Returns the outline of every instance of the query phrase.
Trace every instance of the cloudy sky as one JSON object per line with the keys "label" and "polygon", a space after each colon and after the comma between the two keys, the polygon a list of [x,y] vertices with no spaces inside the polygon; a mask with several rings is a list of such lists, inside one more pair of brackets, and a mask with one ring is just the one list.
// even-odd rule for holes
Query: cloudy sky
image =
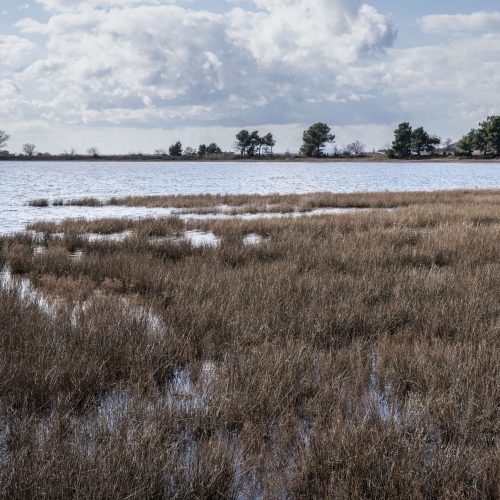
{"label": "cloudy sky", "polygon": [[230,150],[235,132],[244,127],[275,132],[279,151],[297,151],[304,126],[322,120],[334,126],[339,146],[359,138],[371,148],[389,143],[395,123],[410,121],[446,138],[455,139],[489,114],[500,114],[500,6],[498,0],[417,0],[373,0],[368,3],[358,0],[29,0],[0,0],[0,127],[11,134],[10,150],[18,150],[24,142],[34,142],[39,150],[57,153],[74,147],[81,152],[94,145],[104,152],[151,152],[180,138],[186,146],[214,140]]}

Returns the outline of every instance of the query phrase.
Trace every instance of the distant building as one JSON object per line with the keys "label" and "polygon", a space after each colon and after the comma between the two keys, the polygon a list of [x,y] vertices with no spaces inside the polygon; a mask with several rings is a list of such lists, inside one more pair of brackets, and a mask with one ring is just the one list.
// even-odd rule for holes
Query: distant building
{"label": "distant building", "polygon": [[3,151],[0,151],[0,156],[3,157],[10,156],[10,155],[9,151],[5,150],[1,150]]}
{"label": "distant building", "polygon": [[455,155],[457,151],[458,143],[451,143],[447,145],[436,149],[435,152],[436,154],[447,155]]}

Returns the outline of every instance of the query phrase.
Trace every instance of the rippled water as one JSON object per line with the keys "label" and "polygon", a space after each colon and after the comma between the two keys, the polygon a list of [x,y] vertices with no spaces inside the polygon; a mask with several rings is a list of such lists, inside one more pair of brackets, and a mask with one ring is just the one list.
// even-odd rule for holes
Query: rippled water
{"label": "rippled water", "polygon": [[33,163],[11,162],[0,162],[0,234],[23,230],[28,222],[39,220],[59,220],[69,217],[140,216],[165,215],[170,212],[160,209],[148,209],[121,207],[90,208],[86,207],[51,207],[42,209],[26,206],[29,200],[40,198],[57,199],[79,198],[89,196],[105,199],[115,196],[138,195],[218,193],[301,193],[323,191],[344,192],[367,191],[403,191],[472,188],[500,188],[500,164],[494,163],[255,163],[202,163],[198,162],[166,163],[59,163],[41,162]]}

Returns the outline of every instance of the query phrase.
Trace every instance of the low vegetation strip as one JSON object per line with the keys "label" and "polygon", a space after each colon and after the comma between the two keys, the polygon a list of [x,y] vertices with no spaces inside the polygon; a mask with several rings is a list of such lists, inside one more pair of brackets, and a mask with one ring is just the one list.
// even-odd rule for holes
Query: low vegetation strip
{"label": "low vegetation strip", "polygon": [[[320,498],[497,498],[499,493],[500,323],[500,191],[350,195],[366,204],[399,207],[392,211],[368,211],[310,218],[183,221],[177,218],[138,220],[76,221],[32,226],[35,232],[0,238],[0,264],[9,277],[0,282],[0,497],[213,498],[263,497]],[[195,230],[211,232],[221,240],[218,246],[198,246],[171,237]],[[51,306],[50,311],[12,285],[26,278]],[[126,237],[109,241],[85,238],[88,233],[112,234],[126,231]],[[249,234],[263,237],[256,245],[243,242]],[[191,197],[178,203],[191,208]],[[305,203],[299,195],[291,203]]]}
{"label": "low vegetation strip", "polygon": [[[250,194],[213,194],[187,195],[131,196],[106,200],[99,200],[95,198],[86,198],[63,201],[57,199],[54,205],[81,206],[118,206],[180,209],[189,212],[226,212],[230,213],[259,212],[274,212],[309,211],[322,208],[394,208],[426,204],[495,203],[497,192],[489,190],[458,190],[456,191],[435,191],[431,192],[395,193],[382,192],[378,193],[340,193],[325,192],[306,194],[272,194],[268,195]],[[49,200],[33,200],[29,204],[42,207],[50,205]]]}

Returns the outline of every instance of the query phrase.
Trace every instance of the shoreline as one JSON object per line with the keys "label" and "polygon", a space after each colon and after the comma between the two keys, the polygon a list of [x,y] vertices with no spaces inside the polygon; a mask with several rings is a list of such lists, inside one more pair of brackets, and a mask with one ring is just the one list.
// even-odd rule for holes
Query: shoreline
{"label": "shoreline", "polygon": [[468,163],[500,163],[500,158],[479,158],[473,157],[469,158],[457,157],[429,157],[402,159],[392,159],[387,157],[369,156],[354,158],[343,158],[335,157],[313,158],[292,157],[254,158],[178,158],[147,156],[126,156],[104,155],[99,157],[79,156],[68,157],[61,156],[19,157],[0,157],[0,163],[4,162],[23,163],[23,162],[38,163],[50,162],[67,163],[75,162],[82,163],[130,163],[134,162],[155,163],[413,163],[451,163],[455,164]]}

